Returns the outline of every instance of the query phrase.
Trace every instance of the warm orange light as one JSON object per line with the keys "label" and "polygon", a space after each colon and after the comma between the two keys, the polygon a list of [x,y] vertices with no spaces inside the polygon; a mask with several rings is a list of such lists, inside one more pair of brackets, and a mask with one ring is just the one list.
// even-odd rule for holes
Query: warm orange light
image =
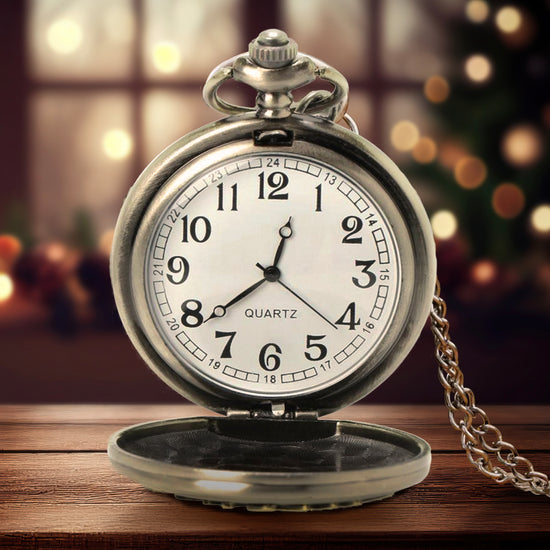
{"label": "warm orange light", "polygon": [[11,278],[8,274],[4,273],[0,273],[0,302],[3,302],[9,300],[13,294],[14,290],[14,286],[13,282]]}
{"label": "warm orange light", "polygon": [[103,150],[106,156],[114,160],[120,160],[126,158],[131,154],[133,147],[133,143],[132,138],[126,130],[115,128],[105,132],[102,138],[102,144]]}
{"label": "warm orange light", "polygon": [[22,244],[20,240],[16,237],[9,234],[5,234],[0,236],[0,261],[4,263],[6,267],[10,267],[20,255],[22,251]]}
{"label": "warm orange light", "polygon": [[519,29],[522,23],[522,16],[520,11],[515,6],[503,6],[497,13],[495,19],[496,24],[499,30],[505,33],[514,33]]}
{"label": "warm orange light", "polygon": [[523,209],[525,205],[525,197],[523,191],[516,184],[510,183],[502,183],[494,190],[492,198],[492,205],[495,212],[501,217],[507,219],[511,219],[517,217]]}
{"label": "warm orange light", "polygon": [[43,246],[43,250],[44,254],[48,261],[55,263],[59,263],[64,261],[67,257],[69,253],[68,249],[63,243],[59,242],[52,242]]}
{"label": "warm orange light", "polygon": [[168,74],[174,73],[181,67],[181,54],[179,48],[175,43],[167,41],[157,43],[153,48],[152,57],[154,66],[161,72]]}
{"label": "warm orange light", "polygon": [[488,80],[492,73],[492,65],[490,61],[486,56],[479,54],[474,54],[467,59],[464,66],[466,74],[469,79],[477,83],[482,83]]}
{"label": "warm orange light", "polygon": [[443,240],[449,239],[455,235],[458,227],[458,221],[454,213],[448,210],[440,210],[431,217],[432,230],[436,238]]}
{"label": "warm orange light", "polygon": [[489,260],[478,260],[471,268],[470,273],[472,280],[478,284],[482,285],[486,285],[494,282],[497,277],[498,273],[498,267],[493,261]]}
{"label": "warm orange light", "polygon": [[479,158],[471,156],[465,156],[459,160],[455,166],[454,173],[455,179],[460,186],[466,189],[474,189],[480,186],[485,180],[487,176],[487,169],[485,163]]}
{"label": "warm orange light", "polygon": [[465,11],[468,18],[471,21],[475,23],[480,23],[484,22],[487,18],[489,14],[489,7],[486,1],[480,0],[470,0],[466,5]]}
{"label": "warm orange light", "polygon": [[437,146],[434,140],[428,137],[421,137],[413,148],[412,153],[413,158],[419,163],[426,164],[434,161],[437,155]]}
{"label": "warm orange light", "polygon": [[417,126],[413,122],[406,120],[402,120],[394,125],[391,132],[391,142],[396,149],[400,151],[408,151],[412,150],[420,138],[420,134]]}
{"label": "warm orange light", "polygon": [[428,79],[425,83],[424,88],[424,94],[428,100],[434,103],[439,103],[443,102],[448,98],[450,91],[450,87],[448,81],[443,77],[438,75],[434,75]]}
{"label": "warm orange light", "polygon": [[83,40],[83,33],[82,28],[78,23],[71,19],[58,19],[48,27],[46,36],[48,44],[53,51],[59,54],[68,55],[77,51],[81,45]]}
{"label": "warm orange light", "polygon": [[440,144],[439,160],[442,165],[449,169],[454,170],[455,167],[459,160],[468,155],[467,150],[460,144],[456,142],[452,141],[445,141]]}
{"label": "warm orange light", "polygon": [[104,232],[100,237],[98,245],[99,251],[108,256],[110,255],[114,236],[114,230],[112,229]]}
{"label": "warm orange light", "polygon": [[535,126],[527,124],[522,124],[513,127],[507,131],[503,138],[501,147],[503,156],[511,164],[518,167],[524,167],[532,165],[540,159],[543,149],[542,137]]}
{"label": "warm orange light", "polygon": [[535,208],[532,212],[530,216],[530,223],[533,229],[538,233],[543,234],[550,233],[550,204],[541,204]]}

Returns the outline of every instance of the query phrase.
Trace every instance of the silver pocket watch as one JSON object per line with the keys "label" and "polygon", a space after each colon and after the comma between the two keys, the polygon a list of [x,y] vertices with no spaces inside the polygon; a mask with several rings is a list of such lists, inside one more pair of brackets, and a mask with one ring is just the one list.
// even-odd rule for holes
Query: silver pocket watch
{"label": "silver pocket watch", "polygon": [[[366,396],[399,366],[417,339],[430,312],[436,276],[435,248],[429,221],[416,192],[393,162],[359,134],[347,113],[348,84],[341,74],[321,61],[298,52],[296,43],[279,30],[266,30],[250,43],[249,52],[226,61],[211,72],[203,91],[206,103],[228,116],[182,137],[161,153],[143,172],[126,197],[116,228],[111,264],[115,300],[127,333],[144,360],[164,382],[189,400],[215,411],[219,416],[166,420],[126,428],[110,438],[109,455],[115,468],[148,488],[199,501],[264,510],[304,510],[346,507],[384,498],[423,480],[430,468],[430,448],[421,438],[395,429],[355,422],[318,419]],[[230,104],[218,96],[219,87],[231,78],[258,90],[254,109]],[[320,79],[330,82],[334,91],[313,91],[295,103],[291,91]]]}

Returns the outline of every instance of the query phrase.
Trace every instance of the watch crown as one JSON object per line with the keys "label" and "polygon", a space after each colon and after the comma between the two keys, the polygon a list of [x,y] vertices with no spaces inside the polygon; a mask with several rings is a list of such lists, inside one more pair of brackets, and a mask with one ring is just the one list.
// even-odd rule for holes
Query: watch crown
{"label": "watch crown", "polygon": [[298,52],[298,48],[296,42],[288,37],[286,33],[277,29],[268,29],[260,33],[257,38],[250,42],[249,47],[249,54],[253,61],[258,65],[265,68],[279,68],[290,64],[295,58]]}

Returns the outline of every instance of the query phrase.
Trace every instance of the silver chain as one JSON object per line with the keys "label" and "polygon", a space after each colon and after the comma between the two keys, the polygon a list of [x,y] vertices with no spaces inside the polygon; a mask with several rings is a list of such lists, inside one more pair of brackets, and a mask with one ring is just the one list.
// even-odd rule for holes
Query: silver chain
{"label": "silver chain", "polygon": [[447,307],[445,302],[440,296],[440,285],[438,280],[430,314],[432,332],[434,336],[436,349],[435,353],[438,363],[439,379],[445,391],[445,403],[448,409],[450,424],[461,433],[461,444],[472,464],[483,474],[501,484],[509,482],[519,489],[539,495],[550,496],[550,483],[547,475],[535,470],[530,460],[520,455],[514,445],[503,440],[500,430],[491,423],[486,413],[475,404],[475,397],[472,390],[464,386],[464,377],[459,365],[457,346],[451,341],[449,333],[450,326],[446,316]]}

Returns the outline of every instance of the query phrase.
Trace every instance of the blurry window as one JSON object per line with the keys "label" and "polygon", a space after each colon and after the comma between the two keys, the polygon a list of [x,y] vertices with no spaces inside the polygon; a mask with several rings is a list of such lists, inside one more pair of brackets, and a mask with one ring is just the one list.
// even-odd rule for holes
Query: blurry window
{"label": "blurry window", "polygon": [[[173,140],[220,115],[203,104],[200,91],[208,74],[216,64],[246,49],[247,42],[262,28],[281,27],[298,42],[300,49],[336,67],[351,82],[350,113],[356,120],[362,134],[384,149],[399,162],[400,158],[390,139],[392,127],[405,116],[423,132],[427,125],[421,94],[423,80],[442,69],[445,40],[443,20],[463,10],[464,0],[419,0],[408,2],[401,0],[177,0],[30,0],[27,9],[27,52],[30,87],[29,104],[31,205],[39,239],[66,238],[76,211],[86,208],[98,234],[112,227],[129,186],[146,164]],[[230,89],[226,99],[240,102],[236,92]]]}

